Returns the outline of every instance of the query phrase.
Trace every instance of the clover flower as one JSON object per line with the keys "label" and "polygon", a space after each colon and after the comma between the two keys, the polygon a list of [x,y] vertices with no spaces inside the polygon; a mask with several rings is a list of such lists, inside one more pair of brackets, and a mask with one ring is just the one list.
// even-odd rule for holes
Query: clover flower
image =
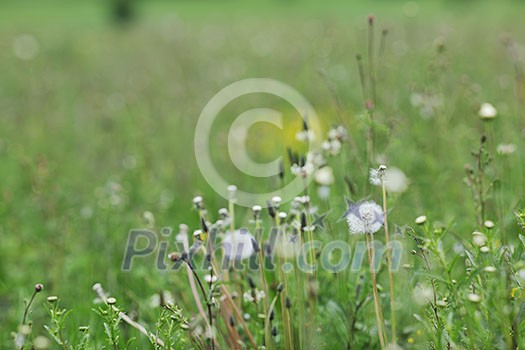
{"label": "clover flower", "polygon": [[381,207],[373,201],[363,201],[356,203],[350,203],[344,217],[347,221],[350,233],[353,234],[359,234],[374,233],[380,230],[384,222],[384,213]]}

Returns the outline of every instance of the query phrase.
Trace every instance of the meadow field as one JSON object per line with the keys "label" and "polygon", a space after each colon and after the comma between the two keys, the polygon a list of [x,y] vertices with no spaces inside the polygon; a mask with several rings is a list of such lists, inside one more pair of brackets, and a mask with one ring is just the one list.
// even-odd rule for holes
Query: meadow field
{"label": "meadow field", "polygon": [[[21,0],[0,2],[0,349],[520,349],[525,348],[525,176],[525,3],[518,1],[335,1],[294,0],[250,1],[137,1],[129,19],[115,19],[109,3],[98,1]],[[207,123],[202,113],[222,89],[250,79],[250,83],[292,88],[309,102],[311,110],[300,109],[279,93],[250,93],[249,89],[237,88],[238,95]],[[241,148],[254,162],[272,164],[270,176],[238,168]],[[265,107],[249,115],[262,119],[245,130],[244,138],[234,127],[244,111]],[[271,125],[269,110],[280,112],[281,126]],[[201,166],[206,156],[213,161],[214,171]],[[294,180],[300,189],[295,192],[284,189]]]}

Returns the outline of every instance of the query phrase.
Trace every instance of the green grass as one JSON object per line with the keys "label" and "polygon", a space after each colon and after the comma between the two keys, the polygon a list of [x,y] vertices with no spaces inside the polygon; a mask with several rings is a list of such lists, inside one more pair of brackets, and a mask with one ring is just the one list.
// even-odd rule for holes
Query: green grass
{"label": "green grass", "polygon": [[[375,149],[387,158],[387,164],[401,168],[412,182],[406,192],[390,198],[392,226],[412,225],[415,217],[424,213],[433,221],[452,225],[444,246],[453,247],[455,234],[466,241],[478,226],[469,189],[464,185],[464,164],[474,162],[470,152],[478,147],[480,135],[488,132],[490,152],[500,143],[516,143],[516,153],[506,156],[496,156],[486,175],[501,181],[501,204],[491,197],[487,213],[515,246],[521,245],[513,211],[524,206],[524,103],[514,96],[515,68],[502,40],[507,36],[522,46],[525,40],[521,25],[523,6],[520,2],[422,2],[417,17],[406,17],[402,2],[306,1],[250,2],[235,1],[215,2],[190,1],[141,3],[136,19],[128,26],[112,25],[102,2],[13,2],[0,4],[0,68],[0,108],[3,121],[0,136],[0,348],[12,348],[11,331],[16,331],[23,314],[23,300],[30,297],[34,283],[43,282],[46,295],[59,295],[61,306],[72,310],[66,327],[68,340],[77,338],[77,326],[90,324],[96,345],[104,341],[100,319],[94,312],[92,283],[99,282],[118,299],[119,306],[137,313],[141,321],[153,328],[158,312],[147,305],[151,295],[160,290],[171,290],[187,318],[197,312],[183,273],[158,273],[151,260],[138,260],[131,273],[120,272],[128,230],[146,226],[143,213],[150,210],[155,216],[155,230],[185,223],[193,230],[199,228],[199,216],[192,208],[192,197],[202,193],[212,216],[228,203],[212,191],[200,173],[193,152],[193,136],[197,119],[208,100],[226,85],[245,78],[266,77],[283,81],[297,89],[312,103],[322,119],[324,132],[338,119],[336,105],[318,71],[324,68],[344,108],[344,118],[357,142],[359,159],[364,163],[366,126],[358,119],[363,103],[355,57],[359,52],[366,57],[366,16],[370,13],[377,15],[378,30],[389,29],[385,53],[378,67],[378,119],[382,126]],[[283,132],[272,128],[257,128],[249,150],[256,159],[271,160],[288,144],[296,145],[297,116],[279,100],[256,95],[252,100],[235,101],[220,117],[212,139],[215,165],[231,183],[265,189],[272,186],[267,181],[248,178],[235,170],[223,148],[228,126],[239,113],[254,104],[285,109],[288,125]],[[357,184],[360,197],[370,194],[379,202],[379,192],[366,193],[366,174],[347,153],[332,163],[337,176],[331,198],[330,231],[318,233],[324,242],[337,238],[347,239],[345,223],[335,223],[344,211],[344,195],[349,195],[342,177],[347,174]],[[411,293],[403,293],[403,277],[411,287],[426,278],[406,273],[398,279],[400,342],[404,348],[423,348],[429,332],[412,317],[413,312],[426,316],[424,307],[412,305]],[[413,91],[440,95],[443,102],[432,119],[423,119],[409,101]],[[13,55],[13,38],[26,32],[38,39],[39,49],[34,59],[25,62]],[[39,294],[32,309],[33,335],[46,334],[42,326],[50,323]],[[319,291],[322,301],[334,300],[346,307],[340,295],[348,287],[331,288],[336,282],[327,273]],[[476,114],[482,101],[492,102],[500,112],[489,128]],[[368,304],[359,322],[364,339],[368,325],[374,325],[373,308]],[[130,348],[142,348],[148,341],[132,329],[123,328],[123,337],[138,337]],[[236,226],[247,226],[251,213],[239,207]],[[111,183],[118,183],[122,203],[111,205]],[[329,313],[327,304],[320,303],[320,320]],[[444,41],[445,52],[437,53],[436,42]],[[388,283],[384,274],[379,277],[387,295]],[[503,281],[492,288],[499,291],[506,288]],[[418,266],[407,253],[404,262]],[[487,301],[487,313],[498,308]],[[447,256],[452,259],[456,253],[447,249]],[[333,332],[324,341],[335,339]]]}

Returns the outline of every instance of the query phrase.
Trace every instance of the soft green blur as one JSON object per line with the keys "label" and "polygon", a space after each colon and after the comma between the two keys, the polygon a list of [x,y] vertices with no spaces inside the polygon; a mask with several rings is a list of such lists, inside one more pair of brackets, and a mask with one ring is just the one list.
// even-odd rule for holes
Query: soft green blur
{"label": "soft green blur", "polygon": [[[73,309],[72,328],[94,319],[92,284],[99,281],[126,305],[133,305],[153,320],[137,303],[162,289],[173,289],[178,277],[154,270],[153,262],[141,265],[128,274],[120,271],[128,230],[146,226],[143,213],[150,210],[155,216],[157,230],[165,226],[176,228],[183,222],[196,229],[200,223],[190,203],[194,195],[202,194],[212,214],[227,203],[210,189],[199,172],[193,150],[195,122],[208,100],[226,85],[245,78],[268,77],[288,83],[308,98],[324,121],[324,130],[339,119],[336,104],[319,70],[324,70],[340,101],[352,133],[363,146],[365,132],[359,128],[356,117],[363,105],[355,55],[366,54],[366,17],[372,12],[377,18],[377,33],[388,28],[384,54],[378,64],[379,119],[389,128],[379,133],[377,149],[391,164],[402,169],[411,181],[408,191],[396,197],[390,221],[402,227],[423,213],[445,223],[454,221],[457,235],[468,235],[476,221],[469,190],[463,183],[464,164],[473,161],[470,152],[476,148],[482,133],[492,134],[496,144],[516,143],[516,153],[494,159],[501,182],[506,226],[514,226],[512,214],[524,194],[525,111],[515,95],[515,66],[503,42],[511,40],[522,49],[525,42],[523,27],[524,4],[517,1],[445,1],[410,3],[399,1],[173,1],[137,1],[130,20],[115,20],[110,4],[100,1],[37,1],[0,2],[0,269],[0,348],[8,348],[12,344],[9,332],[15,331],[23,313],[23,299],[29,297],[36,282],[45,284],[45,295],[60,295],[63,306]],[[211,143],[216,164],[231,183],[258,188],[271,187],[268,182],[244,178],[230,163],[224,141],[228,125],[251,101],[238,102],[222,115]],[[294,142],[293,131],[301,126],[291,114],[289,130],[263,129],[249,146],[254,158],[269,161],[284,149],[272,137],[278,134],[284,144]],[[442,97],[443,104],[437,107],[434,117],[425,119],[410,102],[414,91]],[[482,102],[492,102],[500,114],[489,126],[476,115]],[[351,162],[343,164],[344,172],[362,186],[366,177]],[[39,300],[34,305],[31,317],[40,328],[47,318]],[[339,219],[347,190],[339,178],[340,212],[331,212],[331,220]],[[178,301],[193,311],[192,297],[179,290],[174,292]],[[262,98],[254,102],[282,108],[282,101]]]}

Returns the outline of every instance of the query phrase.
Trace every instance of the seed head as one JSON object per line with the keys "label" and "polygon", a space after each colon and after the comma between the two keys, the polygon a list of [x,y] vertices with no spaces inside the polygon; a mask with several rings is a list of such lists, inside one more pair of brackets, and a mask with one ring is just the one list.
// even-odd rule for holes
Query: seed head
{"label": "seed head", "polygon": [[349,228],[350,234],[357,234],[374,233],[380,230],[384,222],[384,214],[381,207],[372,201],[362,201],[364,202],[350,203],[347,211],[344,216],[346,218]]}
{"label": "seed head", "polygon": [[282,202],[282,198],[278,196],[274,196],[273,198],[272,196],[272,201],[274,205],[278,207],[281,203]]}
{"label": "seed head", "polygon": [[200,196],[195,196],[197,197],[193,197],[193,205],[196,207],[194,208],[201,209],[202,207],[202,197]]}
{"label": "seed head", "polygon": [[178,252],[173,252],[169,254],[168,255],[169,260],[174,261],[172,262],[177,262],[181,260],[182,259],[182,255]]}
{"label": "seed head", "polygon": [[285,307],[288,309],[290,309],[292,305],[290,298],[287,295],[285,298]]}
{"label": "seed head", "polygon": [[35,292],[36,293],[37,293],[41,292],[44,288],[43,284],[37,283],[39,284],[35,284],[34,288]]}

